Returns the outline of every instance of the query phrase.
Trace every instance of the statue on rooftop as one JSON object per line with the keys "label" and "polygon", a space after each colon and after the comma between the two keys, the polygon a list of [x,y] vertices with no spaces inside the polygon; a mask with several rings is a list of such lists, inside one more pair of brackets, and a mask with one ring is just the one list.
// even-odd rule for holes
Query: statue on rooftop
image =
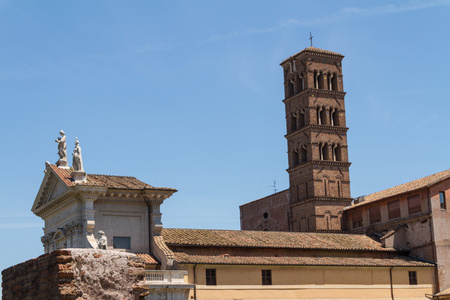
{"label": "statue on rooftop", "polygon": [[79,146],[79,142],[76,137],[75,143],[75,147],[72,156],[73,154],[73,164],[72,164],[74,171],[79,171],[84,172],[82,159],[81,152],[81,147]]}
{"label": "statue on rooftop", "polygon": [[63,130],[61,130],[60,133],[61,137],[59,137],[54,141],[58,143],[58,153],[59,159],[57,163],[56,163],[58,167],[68,168],[67,159],[67,155],[66,136]]}
{"label": "statue on rooftop", "polygon": [[104,231],[100,230],[99,229],[98,233],[100,236],[97,243],[98,243],[98,249],[101,249],[106,250],[107,248],[107,239]]}

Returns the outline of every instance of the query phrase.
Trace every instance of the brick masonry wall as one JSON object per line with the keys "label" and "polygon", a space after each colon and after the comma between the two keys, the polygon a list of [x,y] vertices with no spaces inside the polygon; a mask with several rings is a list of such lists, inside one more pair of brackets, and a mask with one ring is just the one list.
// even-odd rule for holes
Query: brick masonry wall
{"label": "brick masonry wall", "polygon": [[[121,258],[110,251],[83,249],[83,252],[73,256],[70,250],[57,250],[11,267],[2,271],[2,300],[20,299],[27,300],[46,300],[99,299],[117,299],[118,295],[122,299],[143,299],[148,293],[148,288],[140,284],[144,281],[145,271],[145,264],[141,259],[135,256],[122,257],[125,262],[121,270],[113,263]],[[104,269],[104,278],[97,278],[98,282],[91,282],[89,264]],[[115,271],[113,278],[107,278],[107,274],[111,275]],[[79,264],[81,257],[86,264]],[[109,271],[108,268],[115,268]]]}

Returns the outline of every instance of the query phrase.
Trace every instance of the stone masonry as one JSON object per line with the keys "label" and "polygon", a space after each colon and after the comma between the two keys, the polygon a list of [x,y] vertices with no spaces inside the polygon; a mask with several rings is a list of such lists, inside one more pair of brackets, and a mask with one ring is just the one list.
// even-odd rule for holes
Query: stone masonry
{"label": "stone masonry", "polygon": [[3,300],[13,300],[17,299],[30,300],[40,300],[107,299],[143,299],[148,293],[148,289],[141,284],[145,275],[144,262],[134,254],[90,249],[73,249],[69,250],[57,250],[3,270],[2,294]]}

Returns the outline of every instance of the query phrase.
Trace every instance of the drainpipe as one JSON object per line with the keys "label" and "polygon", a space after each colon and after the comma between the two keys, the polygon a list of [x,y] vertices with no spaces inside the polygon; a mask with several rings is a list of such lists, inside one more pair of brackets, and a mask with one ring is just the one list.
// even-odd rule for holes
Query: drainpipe
{"label": "drainpipe", "polygon": [[391,267],[389,271],[390,275],[390,285],[391,295],[391,299],[394,300],[393,282],[392,273],[392,271],[394,267]]}
{"label": "drainpipe", "polygon": [[194,283],[194,300],[197,300],[196,289],[196,270],[197,264],[195,264],[193,269]]}

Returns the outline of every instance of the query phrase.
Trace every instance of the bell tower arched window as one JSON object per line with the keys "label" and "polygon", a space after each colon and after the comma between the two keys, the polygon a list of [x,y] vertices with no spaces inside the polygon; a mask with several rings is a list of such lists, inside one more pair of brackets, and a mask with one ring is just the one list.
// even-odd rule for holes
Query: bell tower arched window
{"label": "bell tower arched window", "polygon": [[333,90],[333,80],[334,74],[332,73],[328,73],[327,78],[327,82],[328,90]]}
{"label": "bell tower arched window", "polygon": [[319,88],[319,75],[320,75],[318,71],[316,69],[314,72],[314,88],[317,89]]}
{"label": "bell tower arched window", "polygon": [[319,75],[318,78],[318,88],[320,89],[324,89],[324,76],[323,72],[319,72],[318,75]]}
{"label": "bell tower arched window", "polygon": [[338,91],[338,77],[336,73],[333,73],[331,81],[332,90],[337,91]]}
{"label": "bell tower arched window", "polygon": [[300,149],[299,148],[300,152],[299,154],[300,158],[300,162],[303,163],[307,162],[307,150],[306,145],[302,145]]}
{"label": "bell tower arched window", "polygon": [[320,106],[319,106],[316,108],[317,112],[317,124],[320,125],[322,124],[321,113],[321,111],[324,109]]}
{"label": "bell tower arched window", "polygon": [[298,150],[294,149],[291,153],[292,161],[292,167],[294,167],[298,165],[299,163],[299,155]]}
{"label": "bell tower arched window", "polygon": [[299,92],[304,90],[304,78],[302,74],[300,74],[298,75],[299,79],[299,82],[298,86]]}

